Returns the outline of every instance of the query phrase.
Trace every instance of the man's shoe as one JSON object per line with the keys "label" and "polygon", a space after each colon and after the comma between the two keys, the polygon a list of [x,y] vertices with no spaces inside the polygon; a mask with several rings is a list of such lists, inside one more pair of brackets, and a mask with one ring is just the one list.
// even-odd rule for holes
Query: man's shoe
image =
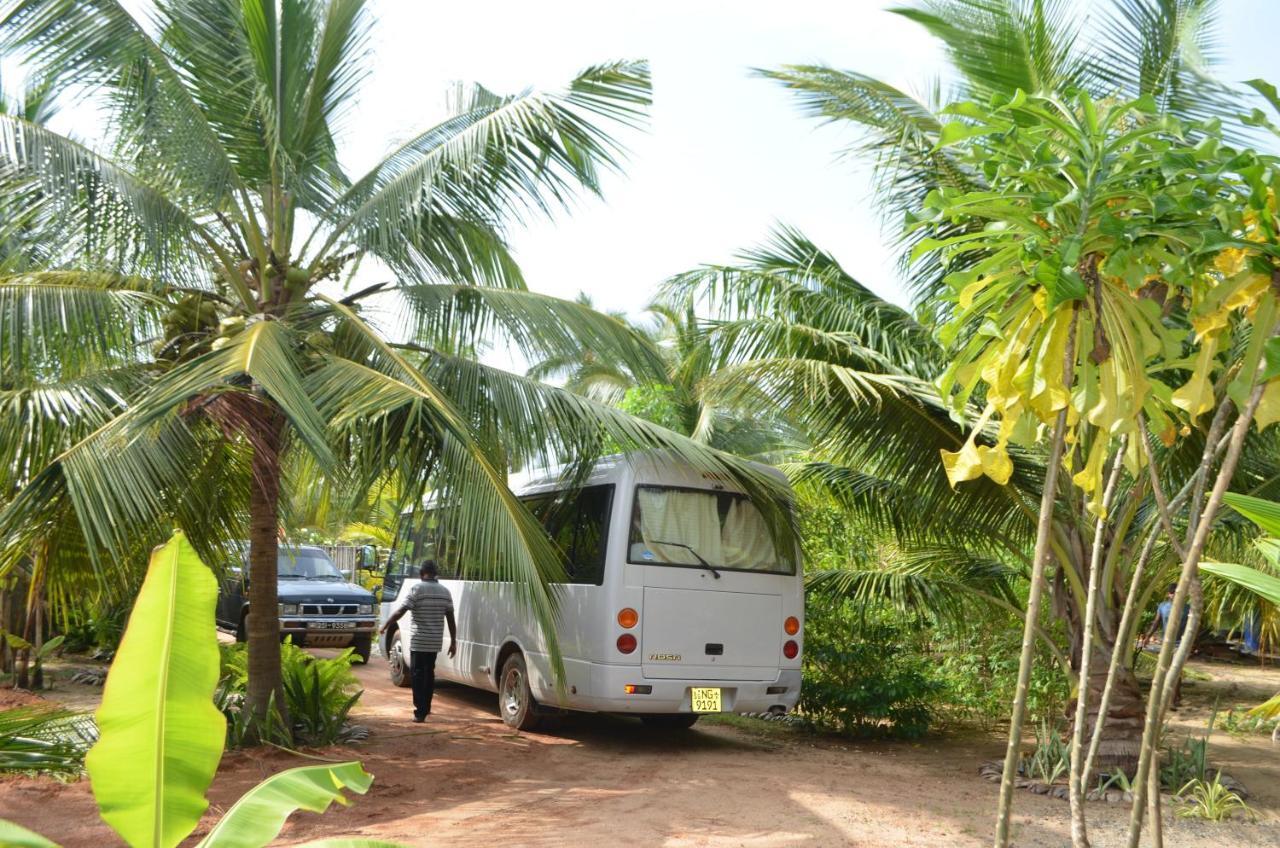
{"label": "man's shoe", "polygon": [[413,722],[418,723],[423,723],[425,719],[425,716],[415,714],[413,717]]}

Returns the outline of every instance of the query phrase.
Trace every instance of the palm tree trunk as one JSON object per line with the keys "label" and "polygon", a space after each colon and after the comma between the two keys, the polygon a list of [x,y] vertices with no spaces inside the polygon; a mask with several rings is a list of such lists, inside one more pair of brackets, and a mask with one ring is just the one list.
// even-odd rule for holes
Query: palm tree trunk
{"label": "palm tree trunk", "polygon": [[[1096,713],[1099,717],[1092,728],[1090,746],[1081,771],[1086,775],[1092,774],[1100,753],[1103,741],[1110,739],[1104,733],[1112,723],[1112,702],[1117,693],[1128,706],[1118,706],[1119,717],[1127,723],[1120,728],[1120,736],[1125,743],[1132,740],[1132,748],[1117,752],[1115,740],[1107,742],[1112,750],[1102,758],[1106,764],[1123,769],[1126,775],[1134,773],[1140,748],[1143,708],[1143,697],[1139,686],[1130,669],[1125,664],[1125,656],[1130,650],[1130,633],[1133,628],[1136,611],[1136,604],[1146,567],[1160,534],[1153,527],[1144,544],[1134,568],[1119,624],[1115,628],[1109,651],[1109,664],[1101,683],[1101,694]],[[1091,671],[1090,686],[1094,685],[1094,675]],[[1116,753],[1122,754],[1122,759],[1117,758]]]}
{"label": "palm tree trunk", "polygon": [[280,453],[283,419],[272,406],[260,430],[250,439],[253,448],[250,508],[249,569],[249,611],[247,620],[248,676],[245,704],[258,729],[268,726],[272,707],[278,710],[288,726],[282,682],[277,591],[277,562],[279,538],[278,507],[281,474]]}

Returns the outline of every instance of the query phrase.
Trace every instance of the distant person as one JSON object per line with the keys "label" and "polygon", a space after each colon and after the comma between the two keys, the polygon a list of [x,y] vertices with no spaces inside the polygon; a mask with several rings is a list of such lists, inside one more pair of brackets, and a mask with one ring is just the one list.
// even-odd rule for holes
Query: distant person
{"label": "distant person", "polygon": [[427,560],[420,567],[421,582],[413,587],[401,605],[382,626],[380,632],[384,632],[407,612],[411,612],[414,626],[410,647],[411,680],[414,709],[414,722],[422,723],[431,710],[435,678],[434,670],[437,656],[442,646],[444,623],[447,622],[451,639],[448,655],[451,659],[456,654],[457,630],[451,593],[438,580],[438,570],[434,561]]}
{"label": "distant person", "polygon": [[1240,647],[1240,653],[1244,655],[1256,655],[1260,650],[1259,615],[1255,608],[1246,615],[1243,625],[1242,643]]}
{"label": "distant person", "polygon": [[[1175,583],[1168,587],[1165,599],[1157,607],[1157,615],[1144,635],[1142,643],[1144,648],[1156,632],[1160,633],[1162,639],[1168,622],[1173,614],[1173,601],[1177,587]],[[1180,673],[1174,684],[1171,702],[1171,709],[1180,709],[1183,677]],[[1188,621],[1187,608],[1184,604],[1174,643],[1179,644],[1184,636]]]}
{"label": "distant person", "polygon": [[[1165,598],[1157,607],[1157,613],[1143,637],[1142,644],[1144,648],[1158,632],[1162,637],[1173,610],[1173,601],[1177,586],[1174,584],[1169,586]],[[1175,644],[1181,641],[1188,623],[1185,604],[1175,640]]]}

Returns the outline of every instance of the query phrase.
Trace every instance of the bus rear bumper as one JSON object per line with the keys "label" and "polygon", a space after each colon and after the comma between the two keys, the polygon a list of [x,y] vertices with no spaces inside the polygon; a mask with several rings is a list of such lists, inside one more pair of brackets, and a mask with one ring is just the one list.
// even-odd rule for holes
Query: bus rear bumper
{"label": "bus rear bumper", "polygon": [[[658,714],[692,712],[691,693],[692,688],[719,688],[721,693],[721,711],[726,713],[753,714],[767,713],[780,714],[793,710],[800,695],[801,673],[799,669],[781,669],[773,681],[760,681],[644,678],[638,666],[593,665],[591,677],[591,693],[570,694],[568,708],[573,709],[618,713]],[[628,685],[637,687],[632,695],[627,692]]]}

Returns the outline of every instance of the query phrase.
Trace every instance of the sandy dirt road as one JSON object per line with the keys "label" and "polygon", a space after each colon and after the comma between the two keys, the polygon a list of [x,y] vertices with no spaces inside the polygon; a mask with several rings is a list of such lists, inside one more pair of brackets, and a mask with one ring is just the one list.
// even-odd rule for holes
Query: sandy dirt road
{"label": "sandy dirt road", "polygon": [[[409,692],[390,686],[381,660],[370,665],[356,670],[367,689],[356,719],[372,731],[367,742],[323,753],[329,759],[360,759],[377,778],[369,794],[323,816],[295,813],[282,833],[280,844],[297,844],[322,837],[382,838],[421,846],[749,846],[986,846],[989,842],[997,787],[976,777],[977,763],[1002,755],[1001,740],[990,736],[950,737],[919,743],[843,743],[795,733],[710,724],[683,734],[659,735],[628,719],[577,715],[549,734],[514,734],[499,721],[491,694],[455,687],[442,688],[426,725],[411,723]],[[1214,739],[1219,761],[1254,790],[1262,822],[1217,825],[1166,818],[1166,846],[1280,846],[1280,755],[1264,740]],[[10,778],[0,783],[0,815],[34,828],[70,847],[119,845],[112,832],[98,821],[87,781],[66,785],[50,781]],[[199,829],[202,833],[242,792],[270,773],[309,762],[291,753],[266,749],[228,754],[211,791],[212,808]],[[1018,792],[1017,846],[1067,845],[1066,803]],[[1117,845],[1128,813],[1125,804],[1090,805],[1095,846]]]}

